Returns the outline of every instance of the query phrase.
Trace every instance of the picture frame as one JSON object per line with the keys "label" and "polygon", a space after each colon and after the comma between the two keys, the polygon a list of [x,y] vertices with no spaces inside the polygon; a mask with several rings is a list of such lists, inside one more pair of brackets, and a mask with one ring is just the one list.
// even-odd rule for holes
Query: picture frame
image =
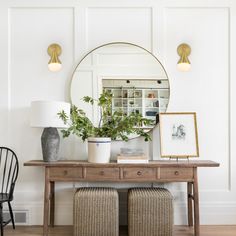
{"label": "picture frame", "polygon": [[160,113],[160,143],[161,157],[180,158],[199,157],[199,149],[198,138],[197,125],[196,112],[168,112],[166,113]]}

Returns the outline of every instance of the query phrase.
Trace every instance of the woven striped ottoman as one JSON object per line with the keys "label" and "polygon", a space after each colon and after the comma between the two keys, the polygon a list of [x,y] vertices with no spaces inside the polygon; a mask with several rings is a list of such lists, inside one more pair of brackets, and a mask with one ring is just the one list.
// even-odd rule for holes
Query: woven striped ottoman
{"label": "woven striped ottoman", "polygon": [[135,188],[128,191],[128,222],[129,236],[172,236],[173,224],[173,200],[172,196],[168,190],[163,188]]}
{"label": "woven striped ottoman", "polygon": [[119,236],[118,210],[118,194],[116,190],[111,188],[81,188],[77,190],[74,196],[74,236]]}

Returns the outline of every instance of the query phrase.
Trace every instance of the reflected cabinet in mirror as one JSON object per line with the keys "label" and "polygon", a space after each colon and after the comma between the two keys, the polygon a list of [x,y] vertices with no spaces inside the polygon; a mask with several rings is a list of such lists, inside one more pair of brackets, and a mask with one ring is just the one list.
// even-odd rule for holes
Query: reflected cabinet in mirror
{"label": "reflected cabinet in mirror", "polygon": [[85,96],[90,96],[96,99],[104,90],[113,93],[111,113],[119,110],[128,115],[133,112],[141,114],[144,117],[153,120],[153,125],[148,127],[142,127],[148,131],[154,127],[159,121],[159,113],[166,111],[169,101],[169,97],[170,91],[168,78],[165,69],[157,58],[144,48],[128,43],[111,43],[109,44],[103,45],[89,52],[80,62],[77,66],[72,76],[70,92],[71,96],[71,102],[75,105],[84,110],[93,123],[98,123],[99,119],[99,111],[95,104],[93,107],[83,102],[82,98]]}

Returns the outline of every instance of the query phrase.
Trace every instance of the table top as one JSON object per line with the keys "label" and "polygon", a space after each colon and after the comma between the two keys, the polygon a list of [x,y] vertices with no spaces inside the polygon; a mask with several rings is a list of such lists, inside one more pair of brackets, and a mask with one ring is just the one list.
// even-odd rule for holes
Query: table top
{"label": "table top", "polygon": [[61,160],[54,162],[45,162],[42,160],[31,160],[24,163],[24,166],[46,167],[80,167],[78,166],[85,167],[134,167],[136,166],[141,167],[139,166],[146,167],[183,167],[187,168],[194,167],[218,167],[220,164],[216,162],[209,160],[160,160],[150,161],[147,163],[117,163],[116,161],[112,161],[109,163],[89,163],[88,161],[74,160]]}

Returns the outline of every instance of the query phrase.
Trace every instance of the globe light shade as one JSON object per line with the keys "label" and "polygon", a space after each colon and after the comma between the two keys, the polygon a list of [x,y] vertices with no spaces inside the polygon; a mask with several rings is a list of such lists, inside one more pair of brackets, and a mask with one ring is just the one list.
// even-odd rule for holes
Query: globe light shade
{"label": "globe light shade", "polygon": [[186,72],[190,70],[191,68],[191,64],[189,63],[178,63],[177,65],[177,69],[182,72]]}
{"label": "globe light shade", "polygon": [[55,72],[60,71],[62,67],[61,63],[49,63],[48,65],[48,69],[53,72]]}

